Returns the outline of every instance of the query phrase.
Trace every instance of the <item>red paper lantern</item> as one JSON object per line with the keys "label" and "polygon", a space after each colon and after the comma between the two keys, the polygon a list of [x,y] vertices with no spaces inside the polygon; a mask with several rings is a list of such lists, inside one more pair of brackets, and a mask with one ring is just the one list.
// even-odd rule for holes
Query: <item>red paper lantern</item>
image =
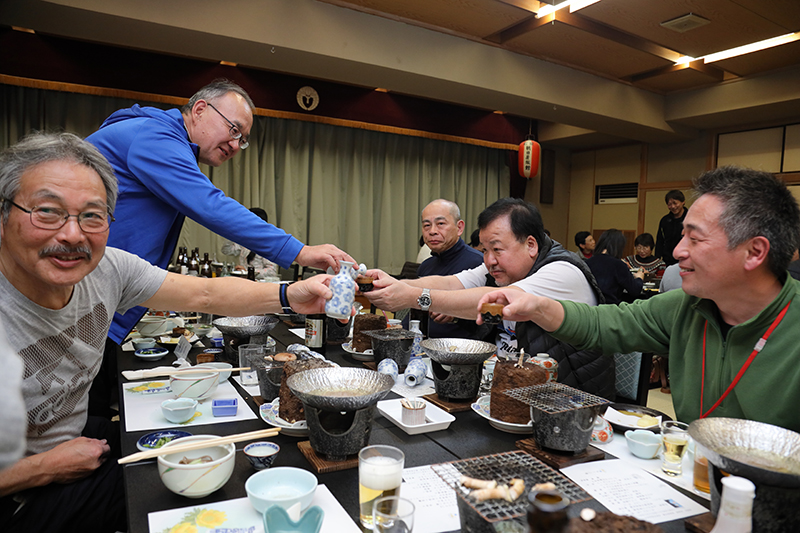
{"label": "red paper lantern", "polygon": [[538,177],[540,169],[541,153],[540,145],[536,141],[530,140],[526,140],[521,143],[519,147],[518,163],[519,173],[522,176],[529,179]]}

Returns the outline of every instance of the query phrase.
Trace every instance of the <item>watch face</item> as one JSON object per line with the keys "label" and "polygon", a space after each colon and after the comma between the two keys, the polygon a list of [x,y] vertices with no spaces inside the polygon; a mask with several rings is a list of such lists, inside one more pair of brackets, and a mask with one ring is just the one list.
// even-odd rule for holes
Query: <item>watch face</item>
{"label": "watch face", "polygon": [[431,299],[429,295],[427,294],[422,294],[418,299],[418,303],[423,310],[431,305]]}

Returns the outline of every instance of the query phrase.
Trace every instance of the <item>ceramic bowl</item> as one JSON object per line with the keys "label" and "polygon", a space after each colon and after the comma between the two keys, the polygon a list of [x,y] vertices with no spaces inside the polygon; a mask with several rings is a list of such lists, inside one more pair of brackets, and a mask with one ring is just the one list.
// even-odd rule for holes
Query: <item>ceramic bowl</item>
{"label": "ceramic bowl", "polygon": [[141,338],[136,338],[132,340],[133,345],[136,350],[144,349],[148,349],[155,348],[156,342],[154,338],[148,337],[139,337]]}
{"label": "ceramic bowl", "polygon": [[136,327],[140,334],[145,337],[153,337],[167,331],[169,319],[167,317],[145,316],[139,322]]}
{"label": "ceramic bowl", "polygon": [[[163,455],[157,458],[159,477],[167,488],[174,493],[191,498],[202,498],[221,488],[230,479],[235,463],[235,444],[214,446],[214,441],[222,437],[214,435],[198,435],[174,440],[164,445],[163,449],[167,449],[171,446],[186,443],[207,440],[210,447],[195,450]],[[194,464],[180,464],[182,459],[195,460],[205,456],[212,458],[210,462]]]}
{"label": "ceramic bowl", "polygon": [[312,502],[318,481],[315,475],[304,469],[292,467],[277,467],[260,471],[249,477],[245,484],[246,493],[251,504],[258,512],[263,513],[273,505],[278,505],[287,510],[298,501],[301,505],[301,510],[305,510]]}
{"label": "ceramic bowl", "polygon": [[256,470],[263,470],[271,466],[280,449],[278,445],[271,442],[254,442],[244,447],[243,452]]}
{"label": "ceramic bowl", "polygon": [[162,402],[161,407],[162,413],[167,420],[173,423],[182,423],[188,421],[193,417],[198,404],[197,400],[190,398],[178,398],[176,399],[168,399]]}
{"label": "ceramic bowl", "polygon": [[138,349],[134,352],[135,356],[141,359],[151,361],[159,360],[169,353],[169,350],[159,347],[150,348]]}
{"label": "ceramic bowl", "polygon": [[192,398],[201,401],[210,397],[217,389],[219,382],[220,374],[216,372],[212,373],[188,373],[181,375],[174,375],[170,376],[170,387],[176,398]]}
{"label": "ceramic bowl", "polygon": [[200,338],[202,338],[206,336],[210,333],[213,328],[213,326],[205,324],[201,324],[197,325],[187,325],[186,327],[188,328],[196,335]]}
{"label": "ceramic bowl", "polygon": [[632,454],[643,459],[651,459],[656,457],[661,443],[661,436],[653,433],[647,430],[627,430],[625,436],[628,447]]}
{"label": "ceramic bowl", "polygon": [[211,362],[209,363],[203,363],[196,365],[196,368],[210,368],[214,369],[227,370],[219,373],[219,382],[222,383],[226,381],[231,375],[230,369],[234,368],[230,363],[220,362]]}

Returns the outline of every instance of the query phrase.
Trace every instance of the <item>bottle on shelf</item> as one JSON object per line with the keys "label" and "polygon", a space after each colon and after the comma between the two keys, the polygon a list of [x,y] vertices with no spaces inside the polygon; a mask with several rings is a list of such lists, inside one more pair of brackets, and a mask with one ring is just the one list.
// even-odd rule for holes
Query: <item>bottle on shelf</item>
{"label": "bottle on shelf", "polygon": [[198,276],[199,274],[200,265],[199,256],[199,252],[198,248],[195,248],[190,259],[188,269],[188,274],[192,276]]}
{"label": "bottle on shelf", "polygon": [[190,264],[190,259],[187,247],[183,247],[183,254],[180,263],[180,274],[188,275],[189,268]]}
{"label": "bottle on shelf", "polygon": [[212,277],[212,271],[211,262],[208,253],[204,253],[204,258],[201,264],[199,275],[202,277],[206,277],[208,278]]}

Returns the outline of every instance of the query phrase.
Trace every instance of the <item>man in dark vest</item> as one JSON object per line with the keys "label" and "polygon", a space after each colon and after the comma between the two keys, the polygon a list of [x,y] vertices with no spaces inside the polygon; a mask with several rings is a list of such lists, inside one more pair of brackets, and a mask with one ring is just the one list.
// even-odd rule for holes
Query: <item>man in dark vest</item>
{"label": "man in dark vest", "polygon": [[[540,212],[536,207],[519,199],[503,198],[490,205],[478,217],[481,244],[486,248],[483,265],[448,276],[429,276],[413,280],[398,281],[379,270],[371,271],[376,289],[366,295],[375,306],[386,311],[411,307],[464,318],[474,318],[476,306],[481,297],[499,286],[534,294],[596,305],[603,302],[602,294],[583,260],[545,235]],[[569,344],[558,341],[532,322],[505,321],[497,330],[487,331],[497,344],[499,357],[512,357],[523,347],[528,354],[547,352],[559,362],[559,382],[608,398],[615,397],[615,370],[613,357],[605,357],[599,352],[577,350]]]}

